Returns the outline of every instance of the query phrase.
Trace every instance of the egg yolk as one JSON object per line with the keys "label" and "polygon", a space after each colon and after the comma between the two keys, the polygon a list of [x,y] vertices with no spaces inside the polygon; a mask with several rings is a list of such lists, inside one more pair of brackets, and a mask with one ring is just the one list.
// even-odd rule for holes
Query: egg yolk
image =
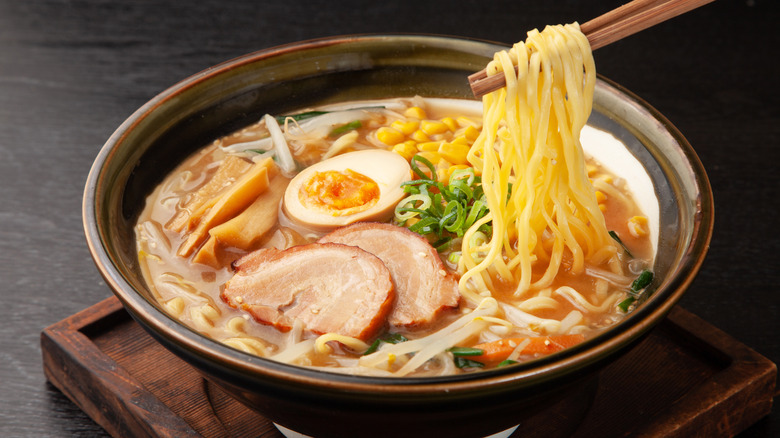
{"label": "egg yolk", "polygon": [[355,172],[348,168],[343,171],[328,170],[321,172],[316,172],[300,187],[299,198],[302,204],[308,208],[327,211],[335,216],[347,215],[362,211],[377,203],[380,196],[379,187],[375,181],[361,173]]}

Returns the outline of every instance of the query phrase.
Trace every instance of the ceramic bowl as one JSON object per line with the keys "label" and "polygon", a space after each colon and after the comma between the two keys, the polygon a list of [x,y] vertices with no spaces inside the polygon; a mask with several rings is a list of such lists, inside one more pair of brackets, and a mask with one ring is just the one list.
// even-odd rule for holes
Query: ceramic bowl
{"label": "ceramic bowl", "polygon": [[157,340],[235,398],[283,427],[313,437],[388,436],[418,436],[481,437],[504,431],[548,409],[562,409],[574,417],[587,408],[599,370],[630,349],[670,311],[692,281],[708,249],[713,223],[713,198],[706,174],[692,147],[668,120],[632,93],[602,77],[598,80],[593,113],[589,123],[613,134],[644,171],[657,201],[658,244],[652,297],[617,325],[581,345],[541,359],[497,370],[437,378],[384,378],[334,374],[292,366],[251,356],[208,339],[169,317],[156,303],[142,277],[136,258],[133,226],[150,190],[184,157],[218,137],[258,120],[265,113],[279,114],[302,107],[339,101],[416,95],[473,99],[465,77],[482,68],[502,45],[452,37],[403,35],[362,35],[313,40],[260,51],[215,66],[177,83],[142,106],[117,129],[101,150],[88,177],[83,203],[83,218],[88,245],[101,275],[129,312]]}

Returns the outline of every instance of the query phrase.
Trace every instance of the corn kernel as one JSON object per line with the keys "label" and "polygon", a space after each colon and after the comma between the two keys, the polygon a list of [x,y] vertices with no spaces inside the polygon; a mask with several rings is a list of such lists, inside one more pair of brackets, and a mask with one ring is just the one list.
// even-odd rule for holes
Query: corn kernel
{"label": "corn kernel", "polygon": [[427,134],[426,134],[421,130],[417,130],[409,137],[413,140],[419,143],[422,143],[430,141],[430,139]]}
{"label": "corn kernel", "polygon": [[436,166],[437,169],[447,169],[453,165],[454,164],[450,162],[440,155],[440,159]]}
{"label": "corn kernel", "polygon": [[607,208],[605,204],[598,204],[599,209],[602,213],[605,212],[606,212]]}
{"label": "corn kernel", "polygon": [[434,166],[438,164],[441,160],[441,156],[438,152],[434,151],[422,151],[424,152],[419,152],[417,155],[421,156],[431,162]]}
{"label": "corn kernel", "polygon": [[427,142],[419,143],[417,145],[417,149],[420,151],[438,151],[442,142],[436,141],[431,141]]}
{"label": "corn kernel", "polygon": [[629,231],[632,236],[636,237],[640,237],[644,236],[648,234],[647,226],[648,222],[647,218],[643,216],[633,216],[628,222],[627,226]]}
{"label": "corn kernel", "polygon": [[464,132],[464,136],[469,140],[472,142],[476,140],[480,133],[478,129],[473,126],[468,126]]}
{"label": "corn kernel", "polygon": [[600,191],[596,191],[595,194],[597,202],[600,204],[606,201],[607,198],[605,194],[604,193]]}
{"label": "corn kernel", "polygon": [[432,135],[445,133],[449,129],[446,124],[440,121],[430,120],[423,120],[420,124],[420,129],[428,135]]}
{"label": "corn kernel", "polygon": [[445,184],[449,181],[448,174],[448,168],[440,168],[438,169],[437,170],[437,180]]}
{"label": "corn kernel", "polygon": [[419,127],[419,121],[407,121],[397,120],[391,123],[391,127],[401,132],[405,135],[409,135],[416,131]]}
{"label": "corn kernel", "polygon": [[408,162],[417,152],[416,142],[412,141],[407,141],[400,143],[396,144],[392,149],[393,151],[404,157]]}
{"label": "corn kernel", "polygon": [[424,119],[428,116],[427,115],[424,109],[414,106],[416,107],[411,107],[405,110],[404,115],[409,118],[414,118],[420,120]]}
{"label": "corn kernel", "polygon": [[404,137],[403,133],[393,128],[389,127],[380,127],[377,131],[376,135],[378,140],[383,143],[389,146],[394,145],[400,143],[404,141]]}
{"label": "corn kernel", "polygon": [[459,144],[455,143],[443,143],[439,148],[439,152],[443,158],[450,162],[454,164],[467,164],[467,156],[469,152],[470,148],[468,145]]}
{"label": "corn kernel", "polygon": [[464,136],[462,135],[455,138],[450,142],[454,144],[460,144],[469,145],[473,142],[471,142]]}
{"label": "corn kernel", "polygon": [[613,183],[613,179],[612,176],[608,175],[602,175],[599,179],[608,184],[612,184]]}
{"label": "corn kernel", "polygon": [[589,164],[586,164],[586,169],[588,178],[589,177],[593,177],[597,171],[597,167],[593,165]]}
{"label": "corn kernel", "polygon": [[449,131],[455,132],[459,127],[459,126],[456,120],[451,117],[445,117],[441,119],[442,124],[443,123],[448,127]]}

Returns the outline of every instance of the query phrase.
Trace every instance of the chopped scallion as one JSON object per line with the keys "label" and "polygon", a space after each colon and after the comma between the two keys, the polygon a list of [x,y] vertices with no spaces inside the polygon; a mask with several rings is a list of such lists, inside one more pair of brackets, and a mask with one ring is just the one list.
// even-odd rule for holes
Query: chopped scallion
{"label": "chopped scallion", "polygon": [[275,118],[277,122],[282,126],[288,118],[290,118],[296,121],[300,121],[311,118],[326,114],[329,112],[327,111],[307,111],[309,112],[298,113],[300,114],[288,115],[276,116]]}
{"label": "chopped scallion", "polygon": [[354,121],[335,128],[329,133],[329,137],[335,137],[350,131],[358,129],[362,127],[362,123],[359,119]]}
{"label": "chopped scallion", "polygon": [[625,252],[630,258],[634,258],[634,257],[619,237],[615,231],[609,230],[611,231],[608,231],[609,235],[618,243],[619,243]]}
{"label": "chopped scallion", "polygon": [[333,111],[309,111],[296,114],[288,115],[275,116],[275,118],[280,125],[283,125],[288,118],[290,118],[296,121],[300,121],[312,118],[331,113],[346,111],[363,110],[372,110],[383,109],[387,107],[379,105],[381,106],[374,106],[360,107],[344,109]]}
{"label": "chopped scallion", "polygon": [[484,354],[484,350],[476,348],[468,347],[453,347],[447,350],[447,351],[451,352],[454,356],[480,356]]}
{"label": "chopped scallion", "polygon": [[643,270],[637,278],[632,282],[631,287],[631,291],[638,292],[645,288],[652,282],[653,276],[653,272],[649,270]]}
{"label": "chopped scallion", "polygon": [[628,292],[631,295],[617,305],[619,309],[625,313],[630,309],[631,305],[641,298],[646,298],[643,294],[643,290],[651,283],[654,275],[652,271],[648,270],[643,270],[637,278],[632,283]]}
{"label": "chopped scallion", "polygon": [[450,237],[444,237],[431,244],[437,251],[441,252],[449,248],[450,245],[453,239]]}
{"label": "chopped scallion", "polygon": [[[437,181],[435,166],[423,156],[416,155],[410,160],[411,169],[418,179],[403,183],[402,187],[409,195],[397,205],[395,213],[396,222],[405,226],[408,219],[416,218],[415,222],[409,222],[408,229],[423,235],[431,235],[432,240],[440,241],[444,238],[461,237],[478,220],[488,213],[487,204],[481,185],[481,180],[471,168],[454,170],[447,185]],[[490,224],[484,224],[479,230],[491,234]]]}
{"label": "chopped scallion", "polygon": [[480,368],[485,366],[483,363],[465,358],[460,356],[455,356],[454,359],[455,366],[458,368]]}
{"label": "chopped scallion", "polygon": [[617,305],[620,310],[625,313],[628,312],[629,309],[636,299],[632,296],[629,296],[629,297],[622,301]]}
{"label": "chopped scallion", "polygon": [[371,345],[363,354],[368,355],[376,352],[383,343],[396,344],[407,341],[409,339],[399,333],[387,333],[384,337],[376,339]]}

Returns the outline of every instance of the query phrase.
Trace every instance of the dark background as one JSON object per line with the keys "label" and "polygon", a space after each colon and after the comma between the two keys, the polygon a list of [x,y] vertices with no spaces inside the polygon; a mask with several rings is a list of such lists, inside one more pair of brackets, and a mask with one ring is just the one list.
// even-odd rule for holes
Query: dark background
{"label": "dark background", "polygon": [[[39,341],[40,330],[111,295],[91,261],[84,241],[80,212],[83,185],[94,156],[116,127],[139,106],[170,85],[209,66],[249,52],[300,40],[341,34],[400,32],[446,34],[510,43],[524,38],[526,30],[550,23],[583,22],[623,3],[619,1],[496,0],[475,2],[296,1],[0,0],[0,294],[0,436],[100,436],[105,433],[43,377]],[[777,363],[780,359],[778,254],[780,249],[778,148],[780,144],[778,6],[775,0],[719,0],[714,3],[595,52],[598,72],[630,89],[666,115],[692,143],[709,174],[715,196],[716,224],[709,256],[681,305]],[[775,412],[742,434],[746,437],[780,436],[780,413]]]}

